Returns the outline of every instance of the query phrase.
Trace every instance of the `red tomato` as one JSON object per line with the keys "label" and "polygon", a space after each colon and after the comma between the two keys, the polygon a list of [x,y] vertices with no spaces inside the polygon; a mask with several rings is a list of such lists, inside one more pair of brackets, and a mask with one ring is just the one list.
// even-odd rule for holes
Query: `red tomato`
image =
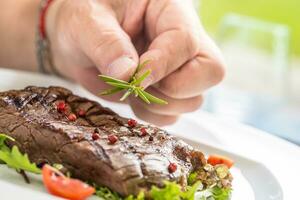
{"label": "red tomato", "polygon": [[49,192],[50,193],[57,196],[72,200],[83,200],[87,198],[92,195],[95,191],[95,189],[94,188],[79,180],[66,177],[64,175],[56,173],[55,169],[48,165],[44,165],[43,169],[42,170],[43,181],[45,186]]}
{"label": "red tomato", "polygon": [[218,164],[222,164],[226,165],[229,169],[230,168],[232,167],[234,163],[233,160],[232,160],[229,158],[223,156],[217,155],[210,155],[207,161],[210,164],[214,166]]}

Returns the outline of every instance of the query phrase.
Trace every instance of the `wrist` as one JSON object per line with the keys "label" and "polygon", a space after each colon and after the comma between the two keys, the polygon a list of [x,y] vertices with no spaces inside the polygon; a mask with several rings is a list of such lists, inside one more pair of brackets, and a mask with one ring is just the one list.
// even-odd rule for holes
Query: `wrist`
{"label": "wrist", "polygon": [[44,24],[45,22],[45,33],[49,39],[53,38],[53,37],[56,33],[56,26],[58,22],[58,14],[62,4],[65,0],[53,0],[53,1],[49,7],[48,6],[47,12],[46,14]]}
{"label": "wrist", "polygon": [[41,0],[41,6],[39,16],[37,31],[38,31],[37,40],[37,56],[39,67],[40,72],[44,73],[48,73],[58,75],[60,75],[60,73],[56,67],[56,62],[54,62],[54,57],[56,50],[55,40],[57,31],[56,30],[57,18],[58,12],[60,8],[61,3],[64,0]]}

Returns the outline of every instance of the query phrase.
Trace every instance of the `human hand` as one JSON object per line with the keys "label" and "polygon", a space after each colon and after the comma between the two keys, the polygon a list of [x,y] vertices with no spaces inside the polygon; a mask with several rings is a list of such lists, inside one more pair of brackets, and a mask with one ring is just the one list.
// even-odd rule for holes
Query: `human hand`
{"label": "human hand", "polygon": [[[221,81],[224,75],[222,59],[218,49],[204,31],[192,6],[192,1],[165,0],[78,0],[56,0],[48,14],[47,23],[47,29],[55,64],[61,74],[80,83],[92,92],[97,94],[107,86],[96,77],[99,73],[121,79],[128,80],[134,72],[139,61],[152,60],[143,70],[151,69],[152,73],[143,83],[144,87],[156,96],[169,102],[169,105],[148,105],[133,97],[129,98],[129,103],[137,116],[147,121],[160,125],[174,123],[180,114],[196,110],[201,105],[203,91]],[[117,100],[119,96],[107,97],[111,100]]]}

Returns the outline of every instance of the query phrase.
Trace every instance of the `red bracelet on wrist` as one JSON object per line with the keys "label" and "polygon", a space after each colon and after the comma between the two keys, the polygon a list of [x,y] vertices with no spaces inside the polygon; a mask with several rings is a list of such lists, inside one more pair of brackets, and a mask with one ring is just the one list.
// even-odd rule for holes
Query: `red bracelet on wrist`
{"label": "red bracelet on wrist", "polygon": [[51,45],[46,32],[46,15],[48,10],[50,6],[54,1],[55,0],[41,0],[40,5],[39,15],[37,27],[36,41],[37,53],[37,58],[39,71],[42,73],[49,74],[54,74],[58,76],[60,76],[60,74],[54,64],[51,52]]}
{"label": "red bracelet on wrist", "polygon": [[42,39],[46,39],[46,14],[50,5],[54,0],[46,0],[42,6],[40,11],[39,22],[39,32]]}

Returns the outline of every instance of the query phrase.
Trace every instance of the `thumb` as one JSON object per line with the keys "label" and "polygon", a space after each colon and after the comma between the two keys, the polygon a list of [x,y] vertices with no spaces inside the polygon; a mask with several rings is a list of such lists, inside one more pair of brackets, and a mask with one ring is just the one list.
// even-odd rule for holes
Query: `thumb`
{"label": "thumb", "polygon": [[101,10],[100,14],[88,18],[88,22],[84,22],[84,27],[80,27],[80,29],[85,31],[79,33],[79,42],[82,49],[87,56],[89,58],[102,74],[125,80],[129,80],[129,79],[135,71],[138,64],[138,55],[134,46],[131,41],[129,36],[125,33],[118,23],[117,19],[108,12]]}

